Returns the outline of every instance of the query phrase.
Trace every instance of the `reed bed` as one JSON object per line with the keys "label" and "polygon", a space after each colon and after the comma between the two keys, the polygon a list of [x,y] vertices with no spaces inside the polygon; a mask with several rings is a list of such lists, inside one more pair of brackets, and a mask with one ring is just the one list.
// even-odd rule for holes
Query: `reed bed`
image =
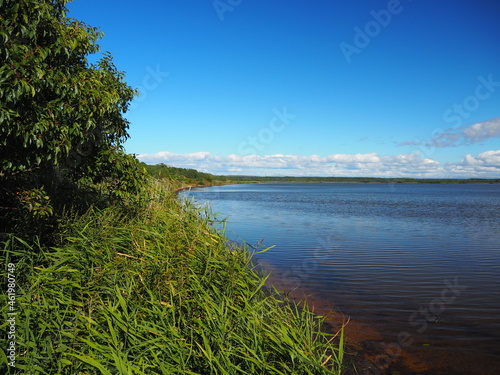
{"label": "reed bed", "polygon": [[[265,279],[253,269],[249,250],[229,246],[223,233],[212,226],[214,218],[210,213],[187,200],[178,200],[172,189],[163,183],[151,181],[139,199],[122,208],[91,209],[84,215],[67,215],[58,232],[55,246],[46,247],[35,240],[28,242],[15,236],[7,237],[1,245],[2,273],[6,273],[8,262],[16,265],[16,367],[8,366],[7,352],[8,340],[2,335],[0,351],[0,373],[17,374],[208,374],[341,374],[343,351],[342,330],[334,337],[321,332],[321,320],[305,308],[300,308],[265,288]],[[0,305],[3,317],[7,317],[8,307],[6,297],[3,293]],[[3,332],[7,327],[6,318],[1,321]]]}

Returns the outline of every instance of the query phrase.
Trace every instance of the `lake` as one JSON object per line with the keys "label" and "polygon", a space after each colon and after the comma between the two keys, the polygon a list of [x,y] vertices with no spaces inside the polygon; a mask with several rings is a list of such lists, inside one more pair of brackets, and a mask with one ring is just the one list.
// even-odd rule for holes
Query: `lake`
{"label": "lake", "polygon": [[360,374],[498,374],[500,370],[500,185],[486,184],[431,184],[267,183],[260,184],[230,185],[196,189],[183,193],[201,203],[208,202],[219,219],[227,218],[227,235],[231,240],[248,243],[259,250],[275,245],[264,254],[255,255],[256,263],[271,275],[271,283],[294,298],[307,300],[317,313],[327,315],[332,330],[338,329],[342,321],[350,319],[346,331],[350,351],[360,353],[353,357],[363,369]]}

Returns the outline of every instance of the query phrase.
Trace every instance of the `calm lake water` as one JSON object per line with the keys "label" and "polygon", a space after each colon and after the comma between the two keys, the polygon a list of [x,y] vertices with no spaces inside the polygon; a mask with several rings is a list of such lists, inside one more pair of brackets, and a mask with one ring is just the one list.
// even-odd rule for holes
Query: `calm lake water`
{"label": "calm lake water", "polygon": [[296,297],[307,297],[309,304],[322,314],[331,313],[332,330],[344,316],[351,318],[346,330],[350,346],[361,353],[356,358],[367,374],[404,373],[439,374],[500,374],[500,185],[424,184],[375,184],[293,183],[289,184],[250,184],[194,189],[185,194],[200,202],[208,202],[219,219],[227,218],[227,236],[233,240],[266,247],[276,245],[270,251],[256,256],[256,262],[273,275],[271,279],[276,286]]}

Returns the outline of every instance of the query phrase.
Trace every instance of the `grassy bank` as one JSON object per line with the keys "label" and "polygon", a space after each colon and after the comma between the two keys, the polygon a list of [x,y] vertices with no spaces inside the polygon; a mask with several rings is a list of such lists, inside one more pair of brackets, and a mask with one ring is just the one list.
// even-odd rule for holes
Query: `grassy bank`
{"label": "grassy bank", "polygon": [[[157,181],[152,181],[139,200],[124,206],[90,210],[84,215],[67,214],[59,228],[53,246],[47,247],[35,240],[28,242],[11,235],[2,242],[2,272],[5,276],[10,262],[15,266],[15,304],[8,305],[5,293],[0,303],[3,318],[8,312],[15,313],[15,339],[3,335],[0,344],[0,373],[60,374],[339,374],[343,353],[341,334],[333,337],[320,332],[321,321],[311,313],[264,291],[265,280],[252,269],[250,253],[238,248],[230,248],[222,233],[217,232],[211,225],[213,218],[189,202],[177,200],[173,188]],[[8,349],[11,341],[15,343],[15,367],[9,366]],[[9,330],[9,322],[4,318],[1,324],[4,332]],[[7,287],[7,277],[2,280]]]}

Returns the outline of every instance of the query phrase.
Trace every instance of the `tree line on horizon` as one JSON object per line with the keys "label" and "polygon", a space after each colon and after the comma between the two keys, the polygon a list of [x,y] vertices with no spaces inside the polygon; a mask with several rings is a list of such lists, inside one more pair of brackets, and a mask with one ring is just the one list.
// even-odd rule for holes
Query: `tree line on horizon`
{"label": "tree line on horizon", "polygon": [[301,182],[346,183],[350,182],[355,183],[440,183],[445,184],[449,183],[470,184],[483,183],[492,184],[496,184],[500,183],[500,179],[493,179],[471,178],[464,179],[444,178],[427,178],[379,177],[326,177],[304,176],[268,176],[224,175],[224,177],[233,182],[243,182],[247,183],[256,182]]}
{"label": "tree line on horizon", "polygon": [[313,176],[263,176],[241,175],[216,175],[204,172],[191,168],[184,168],[176,167],[162,163],[152,165],[141,162],[141,164],[151,176],[162,179],[169,179],[187,183],[192,183],[197,182],[201,185],[205,185],[227,183],[252,183],[281,182],[285,183],[294,182],[342,183],[435,183],[448,184],[452,183],[467,184],[496,184],[500,183],[500,179],[466,178],[467,179],[444,178],[416,178],[394,177],[357,177]]}

